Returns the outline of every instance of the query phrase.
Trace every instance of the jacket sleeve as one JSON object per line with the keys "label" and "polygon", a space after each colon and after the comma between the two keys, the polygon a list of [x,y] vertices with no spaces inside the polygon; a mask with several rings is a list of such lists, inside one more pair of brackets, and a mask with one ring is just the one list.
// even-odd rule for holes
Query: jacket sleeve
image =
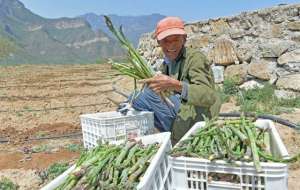
{"label": "jacket sleeve", "polygon": [[207,107],[211,107],[217,100],[218,99],[218,95],[214,87],[214,82],[212,77],[212,73],[207,59],[204,55],[199,52],[197,53],[196,53],[190,58],[189,63],[190,61],[190,66],[188,72],[188,78],[189,82],[188,89],[188,99],[187,103],[190,104],[197,106]]}

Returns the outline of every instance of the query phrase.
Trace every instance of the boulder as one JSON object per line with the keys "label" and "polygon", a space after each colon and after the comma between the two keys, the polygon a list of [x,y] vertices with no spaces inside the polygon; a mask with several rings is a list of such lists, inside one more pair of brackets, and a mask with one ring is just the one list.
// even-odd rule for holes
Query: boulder
{"label": "boulder", "polygon": [[291,63],[295,63],[300,64],[300,49],[298,49],[285,53],[278,58],[277,61],[279,65],[283,65]]}
{"label": "boulder", "polygon": [[279,78],[276,84],[276,85],[279,89],[292,90],[298,92],[300,92],[300,74],[290,74],[292,75],[287,75]]}
{"label": "boulder", "polygon": [[228,33],[230,31],[230,27],[226,21],[222,19],[217,19],[219,20],[211,20],[210,23],[211,27],[211,31],[213,35],[218,35],[216,36]]}
{"label": "boulder", "polygon": [[236,64],[234,63],[239,63],[236,53],[234,49],[234,46],[232,41],[227,39],[222,38],[215,41],[214,47],[211,51],[209,56],[212,58],[213,62],[214,63],[226,66],[227,65]]}
{"label": "boulder", "polygon": [[288,29],[292,31],[300,31],[300,21],[291,21],[293,22],[289,22],[287,25]]}
{"label": "boulder", "polygon": [[290,73],[299,73],[300,71],[300,62],[296,62],[294,63],[290,63],[283,65],[283,68]]}
{"label": "boulder", "polygon": [[293,41],[297,42],[299,45],[300,39],[300,32],[296,32],[298,33],[294,32],[292,35],[291,33],[290,39]]}
{"label": "boulder", "polygon": [[279,75],[277,76],[281,77],[292,74],[292,73],[286,70],[282,67],[278,67],[275,69],[276,75]]}
{"label": "boulder", "polygon": [[285,52],[291,48],[295,47],[296,45],[296,43],[292,41],[276,39],[272,39],[267,41],[262,41],[259,45],[258,52],[259,50],[260,57],[265,58],[276,58],[280,56]]}
{"label": "boulder", "polygon": [[248,69],[248,71],[247,71],[250,75],[254,76],[259,79],[264,80],[270,80],[272,76],[272,72],[273,74],[275,72],[276,64],[275,62],[271,62],[264,60],[254,60],[249,64]]}
{"label": "boulder", "polygon": [[231,65],[227,67],[226,67],[224,75],[225,79],[230,79],[232,78],[237,79],[238,84],[242,84],[246,79],[247,75],[247,70],[248,64],[244,64],[246,63],[242,64],[236,65]]}
{"label": "boulder", "polygon": [[241,43],[243,44],[239,44],[239,45],[236,49],[236,54],[240,62],[245,62],[243,61],[250,62],[253,54],[254,54],[256,47],[253,45],[249,43]]}
{"label": "boulder", "polygon": [[209,45],[210,39],[208,35],[204,35],[200,36],[194,36],[188,39],[186,45],[187,47],[196,48],[194,49],[203,48]]}
{"label": "boulder", "polygon": [[263,88],[264,86],[265,85],[261,84],[258,82],[254,80],[250,80],[252,81],[248,81],[239,86],[240,89],[248,90],[256,88]]}
{"label": "boulder", "polygon": [[224,68],[226,67],[222,66],[219,66],[213,65],[211,66],[214,78],[215,83],[222,83],[224,80]]}
{"label": "boulder", "polygon": [[230,30],[229,34],[231,38],[232,39],[237,39],[241,38],[246,35],[246,32],[243,30],[234,29]]}
{"label": "boulder", "polygon": [[272,24],[271,27],[271,37],[275,38],[279,38],[283,37],[283,32],[284,30],[280,24]]}

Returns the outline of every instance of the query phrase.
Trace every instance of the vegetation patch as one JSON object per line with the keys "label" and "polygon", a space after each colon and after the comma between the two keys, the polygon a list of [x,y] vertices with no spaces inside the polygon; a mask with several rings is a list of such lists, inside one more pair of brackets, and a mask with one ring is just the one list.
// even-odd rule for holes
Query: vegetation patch
{"label": "vegetation patch", "polygon": [[46,171],[46,175],[49,180],[51,180],[55,178],[61,174],[69,168],[69,164],[67,163],[55,163],[51,165],[50,165]]}
{"label": "vegetation patch", "polygon": [[19,189],[19,186],[18,185],[13,183],[10,179],[3,177],[5,178],[0,179],[0,190],[15,190]]}
{"label": "vegetation patch", "polygon": [[276,87],[268,83],[264,83],[264,87],[260,88],[261,87],[256,87],[252,89],[246,90],[239,89],[237,84],[234,80],[230,79],[224,81],[223,87],[220,91],[221,96],[223,102],[227,102],[230,97],[234,97],[237,102],[237,105],[240,106],[240,111],[245,112],[253,112],[259,114],[267,113],[272,114],[279,114],[285,112],[292,112],[294,108],[300,108],[300,97],[289,99],[282,99],[275,96],[275,91]]}
{"label": "vegetation patch", "polygon": [[85,149],[84,148],[81,144],[68,144],[66,147],[67,150],[71,152],[81,152]]}
{"label": "vegetation patch", "polygon": [[42,152],[50,151],[51,147],[50,147],[47,145],[43,144],[43,145],[34,146],[32,149],[33,153],[37,153]]}

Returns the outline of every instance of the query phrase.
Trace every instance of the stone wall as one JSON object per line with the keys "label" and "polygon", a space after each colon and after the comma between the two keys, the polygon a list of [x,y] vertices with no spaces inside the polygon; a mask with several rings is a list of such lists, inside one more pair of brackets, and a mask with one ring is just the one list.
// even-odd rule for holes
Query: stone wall
{"label": "stone wall", "polygon": [[[251,12],[244,12],[239,15],[186,24],[185,28],[188,34],[188,38],[186,46],[198,49],[207,55],[212,64],[216,83],[222,83],[224,79],[237,76],[242,87],[251,85],[255,85],[267,81],[277,86],[279,90],[275,92],[280,96],[292,97],[300,94],[300,4],[292,5],[279,5],[275,7]],[[142,35],[139,45],[139,50],[146,59],[153,64],[161,61],[162,53],[156,42],[153,38],[152,33]]]}

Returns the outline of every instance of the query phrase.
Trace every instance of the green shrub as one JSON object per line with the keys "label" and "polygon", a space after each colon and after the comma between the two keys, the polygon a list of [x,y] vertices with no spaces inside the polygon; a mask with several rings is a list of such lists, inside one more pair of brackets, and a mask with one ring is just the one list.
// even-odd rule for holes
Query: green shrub
{"label": "green shrub", "polygon": [[9,56],[9,54],[14,52],[15,51],[15,47],[14,43],[10,40],[2,37],[0,35],[0,60],[8,56]]}
{"label": "green shrub", "polygon": [[66,147],[66,149],[72,152],[80,152],[84,150],[84,147],[80,144],[68,144]]}
{"label": "green shrub", "polygon": [[267,113],[277,114],[279,113],[278,106],[278,100],[274,94],[274,89],[273,85],[265,84],[263,88],[256,87],[256,88],[248,90],[241,90],[237,97],[237,104],[241,106],[240,107],[241,111],[246,112]]}
{"label": "green shrub", "polygon": [[15,184],[9,179],[5,177],[1,179],[0,182],[0,190],[15,190],[19,189],[19,186]]}
{"label": "green shrub", "polygon": [[223,83],[223,90],[224,94],[229,95],[236,95],[239,90],[237,79],[233,78],[229,78],[231,79],[225,79]]}
{"label": "green shrub", "polygon": [[259,88],[257,87],[253,89],[247,90],[242,90],[238,93],[237,98],[237,103],[240,107],[242,112],[253,112],[263,114],[261,113],[279,114],[288,110],[291,111],[291,109],[285,109],[288,108],[293,108],[300,107],[300,98],[288,99],[280,99],[276,97],[274,92],[275,90],[275,86],[270,84],[266,83],[263,88]]}
{"label": "green shrub", "polygon": [[46,173],[48,179],[51,180],[55,178],[61,174],[69,168],[69,164],[67,163],[55,163],[51,165],[50,165],[47,170]]}
{"label": "green shrub", "polygon": [[295,98],[291,99],[280,99],[275,96],[275,91],[276,87],[268,83],[265,83],[263,88],[255,87],[257,88],[246,90],[240,90],[238,86],[238,82],[237,78],[232,78],[224,80],[222,88],[217,88],[223,103],[229,101],[230,97],[234,97],[237,101],[237,105],[240,106],[240,111],[245,112],[252,112],[260,114],[266,113],[273,114],[279,114],[283,112],[290,112],[294,110],[289,108],[300,108],[300,97]]}
{"label": "green shrub", "polygon": [[238,88],[238,83],[236,82],[237,80],[233,78],[229,79],[225,79],[223,83],[223,86],[221,87],[217,87],[217,90],[220,96],[222,102],[225,103],[223,102],[227,102],[229,101],[231,96],[233,96],[237,94],[239,89]]}
{"label": "green shrub", "polygon": [[279,105],[285,107],[300,108],[300,97],[295,97],[297,98],[287,99],[280,99],[279,101]]}

